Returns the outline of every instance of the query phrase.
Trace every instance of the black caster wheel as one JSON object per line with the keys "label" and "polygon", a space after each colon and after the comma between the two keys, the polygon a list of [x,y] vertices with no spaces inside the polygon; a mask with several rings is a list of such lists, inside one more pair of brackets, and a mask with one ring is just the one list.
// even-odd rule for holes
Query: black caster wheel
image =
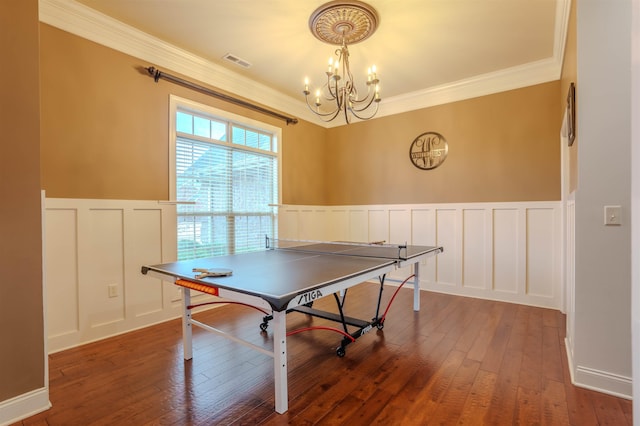
{"label": "black caster wheel", "polygon": [[377,326],[378,330],[383,330],[384,326],[384,323],[378,323]]}
{"label": "black caster wheel", "polygon": [[261,323],[260,325],[260,329],[263,333],[264,332],[266,331],[268,327],[268,323],[264,322],[266,323]]}
{"label": "black caster wheel", "polygon": [[344,357],[346,353],[346,351],[344,347],[341,346],[336,349],[336,353],[338,357]]}

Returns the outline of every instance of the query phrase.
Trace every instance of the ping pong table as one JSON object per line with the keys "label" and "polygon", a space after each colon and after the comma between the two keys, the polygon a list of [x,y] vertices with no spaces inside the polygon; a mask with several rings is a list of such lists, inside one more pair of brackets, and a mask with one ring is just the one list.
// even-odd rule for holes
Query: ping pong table
{"label": "ping pong table", "polygon": [[[409,266],[414,271],[402,284],[412,279],[414,290],[413,310],[420,310],[420,262],[441,252],[443,247],[381,244],[360,244],[344,242],[320,242],[275,240],[267,238],[265,250],[239,254],[181,261],[141,267],[141,272],[165,280],[169,277],[182,288],[182,322],[184,353],[184,360],[192,359],[192,325],[231,339],[274,358],[275,409],[278,414],[288,411],[287,360],[287,336],[316,328],[327,329],[340,333],[342,339],[336,351],[338,356],[344,356],[346,346],[375,327],[382,330],[388,307],[381,316],[381,298],[386,276],[394,270]],[[219,297],[218,303],[236,303],[260,310],[264,315],[259,329],[265,333],[269,325],[273,326],[273,351],[257,345],[193,319],[190,312],[198,305],[191,305],[191,289]],[[345,316],[344,307],[348,288],[376,278],[380,283],[375,316],[372,320],[363,320]],[[342,329],[320,326],[287,332],[286,315],[291,312],[298,312],[338,322],[342,325]],[[313,301],[332,294],[336,300],[338,313],[317,310],[313,308]]]}

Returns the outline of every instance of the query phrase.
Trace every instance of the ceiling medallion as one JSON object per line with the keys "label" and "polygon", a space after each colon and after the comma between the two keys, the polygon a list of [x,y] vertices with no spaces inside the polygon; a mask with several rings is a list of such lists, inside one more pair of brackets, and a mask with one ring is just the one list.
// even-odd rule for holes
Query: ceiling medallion
{"label": "ceiling medallion", "polygon": [[309,27],[313,35],[320,40],[333,45],[350,44],[358,43],[370,37],[377,30],[379,19],[376,10],[367,4],[359,1],[332,1],[321,6],[312,13],[309,22]]}

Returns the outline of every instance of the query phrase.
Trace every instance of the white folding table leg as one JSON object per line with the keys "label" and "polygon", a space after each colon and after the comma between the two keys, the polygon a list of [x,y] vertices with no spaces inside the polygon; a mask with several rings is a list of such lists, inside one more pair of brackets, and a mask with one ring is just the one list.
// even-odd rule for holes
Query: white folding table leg
{"label": "white folding table leg", "polygon": [[191,300],[190,289],[182,286],[182,300],[183,308],[182,321],[183,343],[183,347],[184,359],[188,360],[192,359],[192,333],[191,314],[191,310],[189,307],[191,304]]}
{"label": "white folding table leg", "polygon": [[415,263],[414,264],[414,306],[413,310],[415,311],[419,311],[420,309],[420,279],[419,275],[420,263],[419,261]]}
{"label": "white folding table leg", "polygon": [[275,412],[282,414],[288,410],[288,393],[287,370],[286,326],[286,311],[274,312],[272,321],[274,337],[274,370],[275,392]]}

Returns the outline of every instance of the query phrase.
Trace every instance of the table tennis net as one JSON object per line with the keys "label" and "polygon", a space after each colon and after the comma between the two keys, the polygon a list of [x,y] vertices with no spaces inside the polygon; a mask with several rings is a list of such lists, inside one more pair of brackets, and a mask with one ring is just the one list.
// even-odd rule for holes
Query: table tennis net
{"label": "table tennis net", "polygon": [[387,244],[383,241],[367,243],[340,241],[332,241],[330,242],[322,241],[277,239],[266,237],[266,248],[274,250],[283,250],[322,254],[341,255],[359,257],[369,257],[399,260],[407,260],[407,245],[401,245]]}

